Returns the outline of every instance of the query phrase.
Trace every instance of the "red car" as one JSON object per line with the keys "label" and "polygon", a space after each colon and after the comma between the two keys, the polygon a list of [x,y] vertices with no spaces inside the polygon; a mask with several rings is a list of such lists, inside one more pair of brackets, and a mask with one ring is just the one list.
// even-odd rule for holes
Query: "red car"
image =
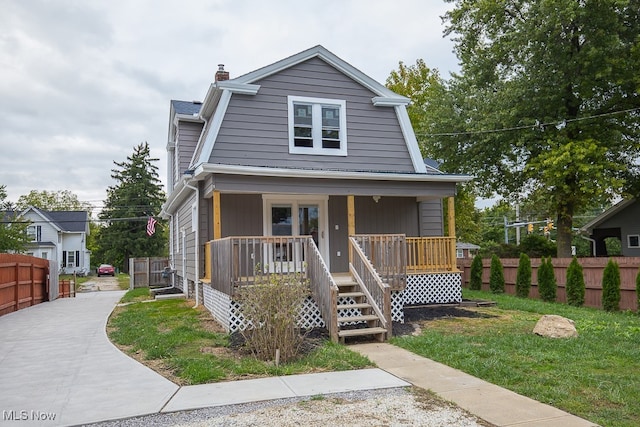
{"label": "red car", "polygon": [[108,264],[101,264],[97,269],[97,276],[99,277],[103,275],[106,275],[115,276],[115,270],[113,266]]}

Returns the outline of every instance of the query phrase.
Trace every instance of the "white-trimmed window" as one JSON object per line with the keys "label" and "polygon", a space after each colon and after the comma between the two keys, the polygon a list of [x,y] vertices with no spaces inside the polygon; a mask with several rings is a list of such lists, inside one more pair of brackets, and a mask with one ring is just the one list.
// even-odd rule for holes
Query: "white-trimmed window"
{"label": "white-trimmed window", "polygon": [[333,99],[288,96],[289,145],[289,152],[293,154],[311,154],[347,156],[346,116],[346,101]]}
{"label": "white-trimmed window", "polygon": [[40,242],[41,240],[41,226],[35,226],[31,225],[27,227],[27,235],[31,242]]}
{"label": "white-trimmed window", "polygon": [[628,243],[628,247],[631,248],[640,248],[640,235],[636,235],[638,234],[634,235],[628,235],[627,237]]}

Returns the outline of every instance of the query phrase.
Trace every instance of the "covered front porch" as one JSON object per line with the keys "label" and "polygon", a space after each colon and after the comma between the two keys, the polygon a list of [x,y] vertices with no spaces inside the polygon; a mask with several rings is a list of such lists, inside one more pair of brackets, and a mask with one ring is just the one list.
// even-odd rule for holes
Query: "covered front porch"
{"label": "covered front porch", "polygon": [[[461,298],[461,279],[456,266],[455,229],[453,198],[449,198],[448,236],[418,237],[401,234],[356,234],[355,197],[347,196],[348,237],[347,248],[348,271],[332,271],[318,244],[318,237],[313,235],[269,236],[231,236],[214,238],[204,244],[204,282],[209,288],[204,297],[205,303],[215,315],[217,311],[231,329],[244,327],[243,320],[233,314],[237,308],[233,300],[239,289],[267,279],[272,274],[284,276],[296,273],[309,281],[311,296],[305,305],[307,314],[302,314],[302,327],[325,326],[333,340],[345,339],[350,336],[369,334],[383,340],[391,336],[393,321],[403,321],[403,309],[405,305],[443,302],[459,302]],[[214,234],[221,233],[220,218],[214,218]],[[210,300],[215,297],[219,303],[207,302],[207,292]]]}

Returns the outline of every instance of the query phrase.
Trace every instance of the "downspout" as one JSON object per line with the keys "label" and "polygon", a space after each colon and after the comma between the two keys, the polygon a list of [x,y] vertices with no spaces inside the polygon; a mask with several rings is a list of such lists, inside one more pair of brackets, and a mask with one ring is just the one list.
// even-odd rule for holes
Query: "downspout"
{"label": "downspout", "polygon": [[195,233],[195,240],[194,261],[195,265],[194,268],[195,300],[195,305],[192,307],[194,308],[198,307],[199,303],[199,222],[198,224],[199,216],[199,191],[198,187],[194,187],[187,182],[185,182],[185,187],[194,190],[196,194],[196,226],[194,231]]}
{"label": "downspout", "polygon": [[581,234],[579,234],[580,237],[592,243],[593,255],[595,257],[597,256],[596,251],[597,247],[596,245],[596,241],[593,239],[585,236]]}

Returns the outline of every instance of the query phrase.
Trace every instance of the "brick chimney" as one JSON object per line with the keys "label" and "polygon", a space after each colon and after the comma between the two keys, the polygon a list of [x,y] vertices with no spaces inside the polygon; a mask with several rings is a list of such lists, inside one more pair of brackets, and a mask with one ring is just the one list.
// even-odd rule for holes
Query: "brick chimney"
{"label": "brick chimney", "polygon": [[224,70],[224,64],[219,64],[218,66],[218,70],[215,75],[215,82],[227,80],[229,80],[230,76],[229,77],[229,72]]}

